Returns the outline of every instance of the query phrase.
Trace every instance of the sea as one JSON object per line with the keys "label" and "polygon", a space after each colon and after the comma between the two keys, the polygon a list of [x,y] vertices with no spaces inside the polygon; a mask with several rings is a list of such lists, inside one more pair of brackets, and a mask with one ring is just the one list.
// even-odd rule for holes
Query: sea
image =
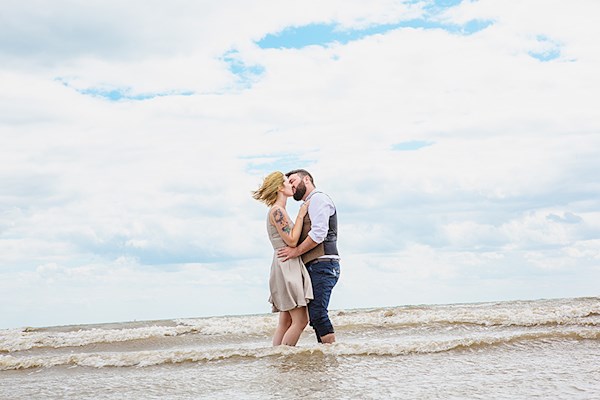
{"label": "sea", "polygon": [[296,347],[270,346],[277,319],[275,314],[209,317],[153,321],[0,330],[0,399],[477,399],[600,399],[600,297],[440,305],[408,305],[393,307],[329,311],[336,329],[337,343],[330,345],[319,345],[308,326]]}

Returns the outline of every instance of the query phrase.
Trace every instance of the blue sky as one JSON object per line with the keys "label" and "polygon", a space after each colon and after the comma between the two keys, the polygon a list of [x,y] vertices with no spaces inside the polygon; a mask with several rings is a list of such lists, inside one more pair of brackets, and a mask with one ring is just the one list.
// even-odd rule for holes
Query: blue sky
{"label": "blue sky", "polygon": [[260,48],[265,49],[273,48],[278,49],[287,49],[291,48],[300,49],[304,47],[313,45],[320,46],[327,46],[333,44],[346,44],[352,41],[360,40],[369,36],[384,34],[391,31],[405,28],[424,29],[440,29],[452,33],[463,35],[473,34],[491,25],[493,21],[472,20],[460,25],[444,24],[431,19],[431,15],[424,15],[419,19],[408,20],[392,24],[379,24],[359,29],[342,27],[333,23],[317,23],[300,26],[287,27],[282,32],[270,33],[256,43]]}
{"label": "blue sky", "polygon": [[[52,9],[40,14],[28,1],[6,6],[0,18],[0,78],[3,88],[0,98],[0,283],[0,328],[268,312],[268,280],[271,252],[264,226],[266,209],[249,196],[268,172],[303,167],[313,172],[318,187],[333,196],[339,213],[343,273],[330,305],[337,309],[429,303],[449,303],[598,295],[600,272],[600,196],[597,180],[600,127],[595,99],[600,88],[596,42],[598,5],[581,1],[563,3],[470,1],[279,2],[228,2],[214,6],[190,1],[149,5],[141,0],[125,4],[110,1],[94,6],[58,1]],[[288,211],[295,215],[299,204],[289,201]]]}

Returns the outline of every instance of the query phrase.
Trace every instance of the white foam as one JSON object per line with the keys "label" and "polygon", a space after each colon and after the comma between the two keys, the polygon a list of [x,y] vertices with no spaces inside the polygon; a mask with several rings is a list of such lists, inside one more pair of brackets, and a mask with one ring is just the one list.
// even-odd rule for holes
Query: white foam
{"label": "white foam", "polygon": [[226,335],[230,334],[239,335],[270,335],[277,323],[277,314],[269,314],[267,315],[241,316],[225,317],[200,318],[196,319],[180,319],[174,320],[177,324],[190,327],[196,332],[207,335]]}
{"label": "white foam", "polygon": [[110,343],[146,339],[154,337],[169,336],[174,336],[193,331],[193,327],[179,326],[175,327],[153,326],[148,327],[116,329],[94,329],[65,332],[31,331],[22,331],[12,330],[0,333],[0,351],[12,352],[26,350],[33,348],[46,347],[60,348],[63,347],[75,347],[82,346],[94,343]]}
{"label": "white foam", "polygon": [[546,301],[492,303],[448,305],[414,307],[410,306],[380,309],[358,312],[354,311],[333,313],[332,318],[335,327],[352,327],[358,325],[366,326],[405,325],[456,324],[470,324],[486,326],[532,326],[549,324],[564,325],[600,325],[600,299],[571,299],[562,301],[558,300]]}
{"label": "white foam", "polygon": [[208,362],[238,357],[245,358],[262,358],[274,356],[287,356],[300,354],[309,355],[316,353],[335,356],[399,356],[414,353],[436,353],[460,349],[464,349],[533,341],[570,340],[600,340],[600,330],[593,328],[573,329],[564,327],[557,329],[546,329],[505,332],[474,333],[466,336],[449,338],[438,336],[434,337],[412,338],[393,341],[374,341],[370,343],[356,343],[348,342],[329,345],[319,345],[292,347],[283,346],[273,347],[241,346],[206,349],[181,349],[123,352],[80,353],[72,354],[25,356],[0,355],[0,370],[12,370],[38,368],[48,368],[58,366],[76,366],[97,368],[110,367],[145,367],[166,364],[177,364],[187,362]]}
{"label": "white foam", "polygon": [[[331,318],[336,329],[341,332],[355,332],[373,327],[424,327],[438,325],[471,324],[481,326],[513,326],[534,327],[540,325],[579,326],[592,326],[596,327],[600,325],[600,298],[585,298],[583,299],[547,300],[524,302],[514,302],[427,306],[410,306],[364,310],[331,311]],[[0,352],[14,352],[45,347],[51,348],[78,347],[98,343],[114,343],[181,335],[186,334],[234,336],[271,336],[277,323],[277,317],[274,313],[264,315],[181,319],[174,321],[177,326],[164,326],[156,325],[129,327],[125,324],[120,328],[103,329],[99,328],[66,331],[44,330],[0,330]],[[311,328],[307,326],[306,331],[310,332]]]}

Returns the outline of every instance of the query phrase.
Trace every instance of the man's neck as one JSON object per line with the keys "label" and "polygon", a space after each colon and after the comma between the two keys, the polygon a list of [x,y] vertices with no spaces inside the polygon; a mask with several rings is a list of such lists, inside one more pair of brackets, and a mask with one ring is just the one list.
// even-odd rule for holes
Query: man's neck
{"label": "man's neck", "polygon": [[313,192],[315,192],[316,188],[313,187],[309,192],[308,190],[303,199],[303,201],[305,201],[310,197]]}

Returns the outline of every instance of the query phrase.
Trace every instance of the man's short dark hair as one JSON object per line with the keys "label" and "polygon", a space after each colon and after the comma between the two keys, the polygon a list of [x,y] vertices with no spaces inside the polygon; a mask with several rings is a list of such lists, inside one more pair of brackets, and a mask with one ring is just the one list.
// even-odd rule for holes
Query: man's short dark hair
{"label": "man's short dark hair", "polygon": [[286,173],[285,175],[289,178],[291,175],[296,174],[300,176],[300,178],[303,178],[304,176],[308,176],[312,184],[314,185],[314,181],[312,175],[307,171],[303,169],[296,169]]}

